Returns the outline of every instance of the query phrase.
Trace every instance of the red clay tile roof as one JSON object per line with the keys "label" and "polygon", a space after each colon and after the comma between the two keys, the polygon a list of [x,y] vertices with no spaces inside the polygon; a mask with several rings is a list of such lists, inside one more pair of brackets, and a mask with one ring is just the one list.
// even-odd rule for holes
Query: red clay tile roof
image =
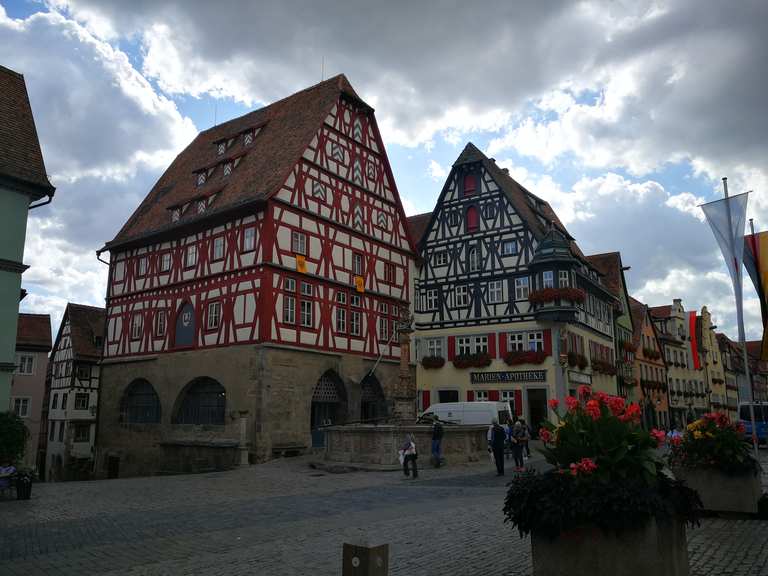
{"label": "red clay tile roof", "polygon": [[432,216],[432,212],[429,212],[413,216],[407,218],[407,223],[410,234],[414,244],[418,246],[428,226]]}
{"label": "red clay tile roof", "polygon": [[589,255],[585,257],[599,272],[603,274],[603,283],[614,296],[620,299],[623,291],[622,284],[622,264],[619,251],[601,254]]}
{"label": "red clay tile roof", "polygon": [[629,298],[629,302],[633,325],[633,343],[635,346],[639,346],[641,339],[642,330],[645,317],[648,310],[647,306],[643,303],[630,296]]}
{"label": "red clay tile roof", "polygon": [[70,335],[73,352],[76,358],[98,360],[101,356],[101,348],[96,346],[96,336],[103,340],[105,325],[105,309],[101,308],[69,303],[65,313],[70,323]]}
{"label": "red clay tile roof", "polygon": [[35,199],[53,193],[54,189],[47,177],[33,116],[23,76],[0,65],[0,176],[19,186],[22,191],[32,194]]}
{"label": "red clay tile roof", "polygon": [[[369,108],[357,95],[344,75],[339,75],[267,106],[202,132],[178,155],[113,240],[106,244],[107,249],[196,221],[202,220],[243,205],[265,201],[279,189],[340,96],[344,95],[360,105]],[[170,209],[213,193],[218,193],[214,201],[201,216],[188,209],[178,222],[172,223]],[[241,161],[226,178],[221,168],[216,169],[204,185],[197,187],[196,172],[215,165],[225,159],[238,157]],[[217,152],[216,142],[235,138],[232,146],[220,157]],[[242,135],[245,131],[261,127],[251,145],[245,146]]]}
{"label": "red clay tile roof", "polygon": [[672,306],[670,305],[661,306],[649,307],[649,310],[652,316],[659,319],[669,318],[671,315],[671,310]]}
{"label": "red clay tile roof", "polygon": [[30,349],[42,351],[50,351],[52,346],[51,339],[51,327],[50,316],[47,314],[32,314],[20,313],[18,317],[17,329],[16,348],[21,350]]}
{"label": "red clay tile roof", "polygon": [[762,341],[757,340],[755,341],[746,341],[745,343],[747,348],[747,352],[749,356],[759,358],[762,352]]}

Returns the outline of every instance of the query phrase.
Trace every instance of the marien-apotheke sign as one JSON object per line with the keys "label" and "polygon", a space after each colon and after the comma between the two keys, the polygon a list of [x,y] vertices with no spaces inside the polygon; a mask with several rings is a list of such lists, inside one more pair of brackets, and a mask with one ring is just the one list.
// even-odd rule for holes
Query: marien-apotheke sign
{"label": "marien-apotheke sign", "polygon": [[546,381],[546,370],[525,370],[523,371],[508,371],[486,372],[470,372],[471,384],[500,383],[529,382],[542,382]]}

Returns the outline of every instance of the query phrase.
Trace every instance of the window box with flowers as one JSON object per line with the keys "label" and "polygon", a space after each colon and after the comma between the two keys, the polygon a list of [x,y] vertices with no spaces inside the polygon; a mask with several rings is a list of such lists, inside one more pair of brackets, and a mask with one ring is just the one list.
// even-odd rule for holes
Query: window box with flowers
{"label": "window box with flowers", "polygon": [[589,366],[589,361],[584,355],[573,352],[569,352],[567,356],[569,366],[573,367],[578,366],[582,371]]}
{"label": "window box with flowers", "polygon": [[539,434],[544,446],[542,453],[554,469],[541,473],[531,470],[516,475],[510,484],[504,506],[505,519],[518,529],[521,537],[532,535],[533,576],[561,575],[592,576],[599,574],[623,575],[688,575],[688,564],[685,531],[686,524],[697,525],[701,503],[696,493],[674,478],[658,455],[656,449],[665,439],[664,432],[656,430],[648,432],[640,428],[641,410],[637,403],[626,404],[625,399],[598,392],[593,394],[589,387],[580,385],[577,397],[566,397],[566,409],[561,411],[558,400],[550,400],[550,408],[555,412],[557,423],[545,422]]}
{"label": "window box with flowers", "polygon": [[538,365],[543,363],[547,358],[547,354],[542,351],[511,351],[505,355],[504,360],[505,363],[510,366],[514,366],[526,364],[531,364]]}
{"label": "window box with flowers", "polygon": [[489,366],[493,360],[488,353],[480,352],[482,353],[464,354],[456,355],[453,360],[453,363],[456,368],[463,369],[474,367],[480,368]]}
{"label": "window box with flowers", "polygon": [[601,360],[596,360],[592,359],[592,371],[597,373],[611,376],[616,374],[616,367],[609,362]]}
{"label": "window box with flowers", "polygon": [[636,352],[637,348],[638,347],[631,342],[629,341],[625,341],[623,342],[622,342],[621,346],[624,352],[632,353]]}
{"label": "window box with flowers", "polygon": [[426,369],[437,369],[442,368],[445,364],[445,358],[438,356],[426,356],[422,358],[421,363],[422,367]]}
{"label": "window box with flowers", "polygon": [[757,513],[758,501],[761,495],[760,465],[754,457],[749,443],[745,441],[743,423],[733,424],[724,413],[708,413],[688,426],[683,437],[673,445],[668,458],[675,475],[699,492],[705,510],[722,512]]}
{"label": "window box with flowers", "polygon": [[531,304],[543,304],[558,301],[567,301],[573,303],[583,303],[587,297],[583,289],[576,288],[544,288],[530,293],[528,299]]}

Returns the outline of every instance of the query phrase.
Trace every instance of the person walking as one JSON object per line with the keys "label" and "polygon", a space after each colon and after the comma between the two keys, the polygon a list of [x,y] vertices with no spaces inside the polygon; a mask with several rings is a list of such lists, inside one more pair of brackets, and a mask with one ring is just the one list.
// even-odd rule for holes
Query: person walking
{"label": "person walking", "polygon": [[524,469],[524,462],[523,455],[524,445],[529,439],[527,428],[518,420],[514,425],[512,435],[512,448],[513,456],[516,468],[516,471],[520,471]]}
{"label": "person walking", "polygon": [[522,444],[524,454],[524,458],[530,458],[531,455],[529,446],[529,442],[531,435],[531,430],[524,419],[521,418],[519,421],[526,433],[526,436]]}
{"label": "person walking", "polygon": [[403,470],[406,477],[410,476],[409,469],[409,463],[412,468],[412,474],[414,479],[418,478],[417,461],[417,451],[415,441],[413,434],[408,434],[399,452],[400,454],[403,466]]}
{"label": "person walking", "polygon": [[433,421],[432,432],[432,445],[431,447],[433,463],[436,468],[440,467],[442,459],[441,452],[441,445],[444,434],[444,429],[437,416],[435,416]]}
{"label": "person walking", "polygon": [[488,434],[489,442],[489,448],[492,452],[497,470],[497,476],[501,476],[504,475],[504,447],[506,439],[506,433],[504,429],[499,423],[498,419],[494,418]]}

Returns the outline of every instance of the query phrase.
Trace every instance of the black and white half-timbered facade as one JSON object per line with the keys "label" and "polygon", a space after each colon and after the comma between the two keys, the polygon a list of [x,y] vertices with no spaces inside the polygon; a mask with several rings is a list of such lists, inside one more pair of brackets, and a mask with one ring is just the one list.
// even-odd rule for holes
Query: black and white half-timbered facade
{"label": "black and white half-timbered facade", "polygon": [[547,399],[562,398],[583,383],[614,394],[616,390],[613,327],[614,297],[602,283],[600,273],[589,263],[547,202],[528,192],[470,142],[455,162],[432,213],[409,218],[413,238],[417,239],[421,262],[415,280],[416,351],[420,409],[437,402],[492,400],[510,401],[515,412],[534,426],[547,417]]}
{"label": "black and white half-timbered facade", "polygon": [[249,459],[262,460],[281,453],[302,451],[322,441],[322,425],[386,418],[392,392],[399,382],[400,345],[394,328],[410,310],[414,247],[373,111],[357,94],[342,74],[255,111],[202,132],[169,167],[119,233],[103,250],[110,253],[100,432],[100,473],[111,477],[204,467],[225,467]]}

